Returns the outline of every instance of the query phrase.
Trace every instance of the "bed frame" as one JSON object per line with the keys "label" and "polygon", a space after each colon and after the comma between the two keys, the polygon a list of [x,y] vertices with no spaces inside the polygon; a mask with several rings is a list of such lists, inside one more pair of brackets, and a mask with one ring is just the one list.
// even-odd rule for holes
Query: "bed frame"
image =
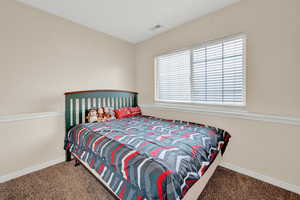
{"label": "bed frame", "polygon": [[[65,92],[65,117],[66,133],[74,126],[81,123],[85,123],[88,110],[91,108],[97,108],[107,106],[112,107],[115,109],[131,106],[138,106],[138,101],[137,92],[118,90],[88,90],[84,91]],[[184,197],[183,200],[197,200],[200,194],[204,188],[210,178],[221,161],[221,157],[220,152],[215,160],[208,169],[200,181],[199,181],[193,185]],[[96,171],[92,169],[83,161],[74,154],[73,157],[75,160],[75,166],[80,164],[83,166],[92,174],[98,179],[100,183],[106,187],[107,191],[114,195],[118,199],[117,195],[108,188]],[[72,160],[72,155],[71,151],[66,151],[66,160],[67,162]]]}

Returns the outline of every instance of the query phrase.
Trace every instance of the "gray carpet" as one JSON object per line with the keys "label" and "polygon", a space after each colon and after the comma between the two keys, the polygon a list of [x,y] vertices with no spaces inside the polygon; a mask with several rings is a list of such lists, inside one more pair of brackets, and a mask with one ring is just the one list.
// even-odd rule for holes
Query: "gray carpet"
{"label": "gray carpet", "polygon": [[[22,177],[0,184],[0,199],[3,200],[55,200],[111,200],[115,199],[88,171],[81,166],[75,167],[73,165],[73,161],[68,163],[62,163]],[[198,200],[300,200],[300,195],[295,194],[271,185],[226,169],[219,166],[200,196]]]}

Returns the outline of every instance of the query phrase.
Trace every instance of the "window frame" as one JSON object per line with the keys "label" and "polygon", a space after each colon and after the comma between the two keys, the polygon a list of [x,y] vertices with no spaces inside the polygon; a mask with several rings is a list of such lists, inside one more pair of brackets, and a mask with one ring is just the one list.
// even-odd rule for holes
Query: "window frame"
{"label": "window frame", "polygon": [[[174,104],[178,103],[188,105],[202,105],[202,106],[206,105],[209,107],[215,106],[234,107],[246,107],[247,103],[247,84],[246,86],[247,80],[247,73],[246,75],[247,69],[247,35],[244,33],[240,33],[232,35],[204,42],[198,45],[194,45],[189,48],[184,48],[173,51],[172,51],[155,56],[154,59],[154,93],[155,97],[154,98],[155,103],[169,103]],[[194,49],[199,49],[197,48],[205,47],[212,44],[217,43],[223,42],[227,40],[236,39],[241,37],[244,41],[243,63],[243,102],[239,103],[225,102],[218,102],[196,101],[189,101],[171,100],[167,100],[159,99],[159,95],[158,94],[159,90],[158,69],[158,58],[162,56],[166,56],[171,55],[177,53],[181,51],[188,51],[193,52]],[[190,58],[191,66],[193,65],[193,53],[190,53],[191,59]],[[190,78],[191,80],[191,75]]]}

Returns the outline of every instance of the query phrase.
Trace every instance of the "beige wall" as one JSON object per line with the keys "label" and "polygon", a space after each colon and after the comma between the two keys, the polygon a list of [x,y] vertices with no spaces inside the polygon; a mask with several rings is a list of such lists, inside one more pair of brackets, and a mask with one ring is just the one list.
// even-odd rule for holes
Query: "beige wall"
{"label": "beige wall", "polygon": [[1,92],[0,105],[0,115],[20,113],[58,111],[64,111],[64,97],[63,93],[70,90],[91,89],[120,89],[135,90],[135,47],[131,44],[73,23],[11,0],[1,0],[0,5],[0,27],[1,31],[0,38],[0,65],[1,69],[0,78],[0,88]]}
{"label": "beige wall", "polygon": [[[135,46],[131,44],[73,23],[11,0],[0,0],[0,89],[1,93],[0,102],[0,116],[23,113],[64,112],[64,92],[72,90],[95,89],[118,89],[135,90]],[[61,116],[41,119],[11,122],[0,122],[0,176],[60,158],[64,156],[63,146],[64,126],[64,120]]]}
{"label": "beige wall", "polygon": [[137,86],[140,92],[140,99],[144,103],[153,103],[154,87],[154,56],[174,50],[196,45],[201,43],[207,41],[238,33],[246,33],[248,42],[247,43],[247,110],[253,112],[283,115],[300,117],[300,108],[299,104],[300,100],[299,85],[299,79],[300,69],[299,65],[300,47],[300,23],[299,16],[300,0],[242,0],[241,2],[217,12],[201,18],[192,22],[178,27],[151,39],[137,45]]}
{"label": "beige wall", "polygon": [[[152,104],[154,100],[154,56],[174,50],[192,46],[207,41],[238,33],[246,33],[248,39],[247,44],[247,105],[245,109],[250,112],[295,117],[300,117],[300,99],[299,84],[300,64],[299,60],[300,52],[300,22],[299,18],[300,0],[242,0],[241,2],[171,30],[137,45],[136,63],[137,71],[137,88],[140,93],[140,104]],[[159,108],[144,109],[144,113],[172,119],[180,119],[198,122],[202,122],[222,128],[229,131],[233,137],[225,157],[224,161],[288,183],[300,186],[300,163],[299,156],[300,126],[287,125],[276,123],[247,120],[191,114]]]}
{"label": "beige wall", "polygon": [[0,177],[22,169],[29,168],[45,163],[51,162],[51,161],[64,158],[63,144],[64,140],[64,116],[59,117],[54,117],[20,121],[0,123]]}

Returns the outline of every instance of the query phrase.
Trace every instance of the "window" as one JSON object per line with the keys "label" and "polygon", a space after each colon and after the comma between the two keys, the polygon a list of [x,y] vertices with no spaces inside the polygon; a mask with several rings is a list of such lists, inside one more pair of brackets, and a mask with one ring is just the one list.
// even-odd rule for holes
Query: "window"
{"label": "window", "polygon": [[245,35],[238,35],[202,45],[192,49],[178,51],[174,53],[156,57],[156,100],[159,101],[180,102],[195,103],[233,105],[245,105]]}

